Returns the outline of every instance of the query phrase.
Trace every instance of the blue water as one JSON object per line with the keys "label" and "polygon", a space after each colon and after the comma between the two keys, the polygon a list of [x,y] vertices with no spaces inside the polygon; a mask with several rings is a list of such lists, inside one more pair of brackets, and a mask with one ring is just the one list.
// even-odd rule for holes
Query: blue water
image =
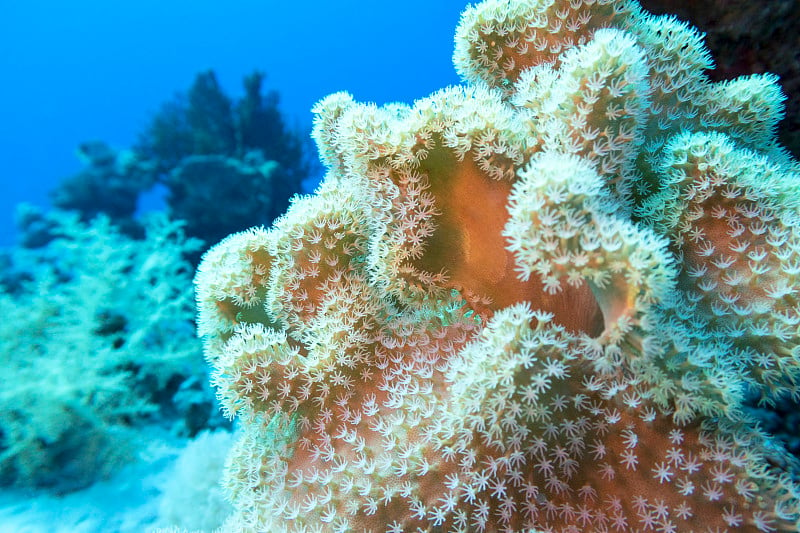
{"label": "blue water", "polygon": [[243,76],[257,69],[268,74],[263,88],[280,91],[281,107],[290,124],[310,125],[310,107],[330,92],[349,90],[359,101],[412,101],[458,80],[451,63],[453,33],[467,0],[406,0],[402,2],[364,2],[360,0],[281,2],[270,0],[237,0],[233,3],[209,0],[71,0],[4,0],[0,22],[0,247],[14,243],[13,211],[22,200],[46,207],[49,192],[57,182],[82,168],[74,149],[85,140],[102,140],[117,148],[129,147],[162,102],[189,88],[197,72],[214,69],[226,93],[238,98]]}

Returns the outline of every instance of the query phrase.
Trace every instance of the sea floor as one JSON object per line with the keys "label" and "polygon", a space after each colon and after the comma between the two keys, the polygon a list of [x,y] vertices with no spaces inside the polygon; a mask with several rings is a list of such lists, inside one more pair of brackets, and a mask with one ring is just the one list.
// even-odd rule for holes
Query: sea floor
{"label": "sea floor", "polygon": [[60,496],[37,490],[0,490],[0,533],[148,533],[170,524],[159,524],[159,506],[162,490],[180,453],[187,442],[160,432],[155,431],[148,434],[149,443],[134,462],[127,465],[109,479],[100,481],[85,489]]}

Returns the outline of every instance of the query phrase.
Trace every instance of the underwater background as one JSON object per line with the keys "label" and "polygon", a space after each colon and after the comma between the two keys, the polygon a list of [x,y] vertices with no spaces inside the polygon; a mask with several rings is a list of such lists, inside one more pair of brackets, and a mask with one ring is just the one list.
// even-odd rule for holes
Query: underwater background
{"label": "underwater background", "polygon": [[[218,411],[194,325],[195,311],[192,278],[202,252],[226,235],[256,225],[267,225],[285,210],[292,194],[311,192],[323,172],[309,138],[312,105],[328,94],[345,90],[364,103],[410,102],[460,81],[452,65],[453,32],[467,1],[325,2],[143,0],[111,2],[4,1],[0,25],[0,289],[0,491],[0,532],[213,531],[229,511],[217,484],[233,429]],[[641,4],[655,13],[673,13],[706,31],[718,69],[710,74],[717,80],[755,72],[777,72],[788,99],[780,140],[797,157],[800,152],[800,41],[800,3],[795,0],[739,1],[648,0]],[[798,406],[788,404],[757,412],[766,428],[781,436],[794,454],[800,453]]]}
{"label": "underwater background", "polygon": [[0,23],[0,71],[3,77],[0,102],[0,167],[2,171],[0,245],[13,243],[13,208],[20,200],[46,206],[49,192],[58,181],[82,168],[74,153],[81,142],[99,139],[118,149],[131,146],[162,103],[177,92],[187,90],[197,73],[213,69],[226,93],[241,95],[243,76],[257,70],[266,73],[265,86],[280,93],[280,107],[289,124],[310,129],[310,106],[327,94],[345,89],[361,100],[382,104],[391,101],[411,101],[458,80],[451,63],[452,33],[467,2],[448,0],[429,2],[416,0],[395,4],[365,4],[355,1],[290,3],[250,0],[225,3],[208,0],[113,2],[83,0],[67,3],[37,0],[29,2],[5,1]]}

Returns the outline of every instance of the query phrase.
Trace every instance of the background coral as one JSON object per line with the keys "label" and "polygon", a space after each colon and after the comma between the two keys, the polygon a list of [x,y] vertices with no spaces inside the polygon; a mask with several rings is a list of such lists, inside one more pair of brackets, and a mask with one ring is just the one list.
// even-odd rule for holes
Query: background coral
{"label": "background coral", "polygon": [[146,422],[173,424],[189,413],[174,403],[172,397],[186,380],[202,381],[204,374],[199,358],[200,347],[194,336],[191,295],[184,290],[190,282],[191,266],[182,256],[197,249],[197,241],[184,239],[180,224],[156,215],[145,223],[145,239],[135,240],[125,236],[103,216],[84,224],[75,213],[53,211],[39,217],[47,221],[50,241],[46,247],[14,249],[9,255],[9,270],[18,273],[10,284],[0,288],[0,307],[4,318],[0,327],[0,376],[5,385],[0,396],[0,468],[3,483],[49,487],[60,492],[85,486],[116,468],[135,452],[138,435],[132,430]]}
{"label": "background coral", "polygon": [[[280,215],[290,196],[296,192],[284,178],[277,162],[264,160],[260,151],[254,151],[241,160],[220,155],[186,156],[163,180],[169,191],[166,198],[171,215],[186,222],[186,232],[191,235],[202,235],[205,242],[215,242],[232,232],[247,228],[257,221],[268,222]],[[211,207],[220,202],[222,198],[231,209],[222,210]]]}
{"label": "background coral", "polygon": [[[2,251],[1,306],[7,318],[0,331],[3,380],[10,383],[0,401],[0,482],[66,491],[80,488],[107,474],[135,454],[142,424],[153,423],[169,426],[174,432],[187,437],[218,422],[193,329],[190,275],[203,247],[197,236],[211,241],[254,224],[268,223],[282,211],[307,174],[300,138],[283,123],[276,93],[262,94],[263,75],[255,73],[245,79],[246,95],[236,103],[226,96],[211,71],[200,74],[186,97],[178,96],[157,114],[136,150],[117,150],[100,141],[84,143],[78,151],[87,168],[63,181],[51,194],[57,210],[47,213],[26,204],[19,207],[20,247]],[[140,199],[158,183],[166,187],[166,212],[141,218]],[[236,213],[213,208],[222,201],[237,206]]]}
{"label": "background coral", "polygon": [[455,64],[466,85],[444,89],[411,105],[359,105],[346,93],[331,94],[316,106],[315,138],[328,174],[314,196],[297,199],[271,229],[257,228],[230,236],[206,254],[196,277],[200,330],[224,411],[243,425],[223,480],[237,510],[226,526],[229,531],[576,531],[580,530],[739,531],[797,531],[800,512],[795,465],[780,445],[742,410],[745,391],[754,390],[764,404],[799,394],[797,284],[798,166],[774,136],[784,100],[774,75],[753,75],[715,84],[706,73],[712,62],[698,32],[672,18],[652,16],[630,1],[488,0],[464,11],[456,36]]}
{"label": "background coral", "polygon": [[163,105],[141,137],[136,150],[147,158],[157,161],[161,164],[159,170],[163,172],[176,166],[182,158],[191,155],[205,155],[210,154],[233,155],[237,149],[237,138],[231,99],[223,92],[213,71],[207,71],[198,74],[186,95],[179,94]]}
{"label": "background coral", "polygon": [[[61,209],[77,210],[86,222],[99,213],[107,215],[128,234],[141,237],[141,228],[136,219],[142,196],[155,188],[164,192],[167,210],[171,218],[184,221],[187,235],[211,243],[234,231],[260,224],[269,224],[288,204],[289,197],[301,190],[303,180],[311,177],[316,170],[307,155],[309,143],[301,133],[287,126],[278,108],[279,98],[275,90],[264,94],[262,87],[264,75],[256,71],[244,79],[245,95],[235,102],[221,88],[212,70],[198,74],[187,94],[179,94],[164,104],[153,117],[133,149],[117,151],[100,141],[87,142],[80,147],[79,154],[87,165],[83,171],[62,181],[52,193],[53,204]],[[238,206],[236,215],[207,207],[222,201]],[[189,259],[196,262],[199,258],[195,255]]]}
{"label": "background coral", "polygon": [[[160,182],[167,188],[166,203],[172,217],[186,221],[186,234],[200,238],[207,244],[216,242],[227,234],[258,224],[268,224],[285,209],[291,196],[301,190],[303,180],[309,177],[312,167],[306,159],[307,144],[298,134],[287,127],[278,109],[278,96],[276,92],[262,93],[263,74],[256,72],[244,79],[245,96],[234,104],[221,92],[213,72],[209,71],[198,76],[189,92],[187,105],[182,107],[180,97],[163,108],[137,146],[137,151],[148,157],[154,156],[161,174]],[[230,210],[208,209],[222,201],[236,208]],[[199,257],[195,256],[191,260],[196,263]]]}
{"label": "background coral", "polygon": [[51,193],[52,205],[58,209],[73,210],[81,214],[81,218],[85,223],[102,213],[111,218],[115,224],[129,234],[141,236],[142,232],[141,226],[135,221],[140,195],[154,186],[156,178],[152,164],[143,161],[130,150],[116,151],[100,140],[82,143],[77,152],[86,166],[82,171],[61,181]]}

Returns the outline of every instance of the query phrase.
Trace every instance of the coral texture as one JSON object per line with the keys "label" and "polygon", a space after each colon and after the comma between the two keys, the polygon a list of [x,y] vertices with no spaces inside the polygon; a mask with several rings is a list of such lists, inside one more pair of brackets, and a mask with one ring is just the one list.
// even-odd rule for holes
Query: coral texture
{"label": "coral texture", "polygon": [[224,483],[237,510],[226,525],[229,531],[299,532],[316,531],[568,531],[796,531],[800,510],[789,457],[741,409],[744,393],[754,393],[765,403],[799,393],[797,286],[800,273],[797,164],[774,140],[783,98],[773,75],[756,75],[716,84],[705,75],[711,61],[698,32],[674,19],[649,15],[634,2],[621,0],[488,0],[464,11],[456,36],[455,63],[465,85],[444,89],[409,106],[358,105],[347,93],[332,94],[316,106],[315,138],[328,174],[314,195],[297,199],[275,225],[230,236],[206,254],[196,277],[200,330],[225,413],[240,420],[243,432],[230,457]]}
{"label": "coral texture", "polygon": [[[697,26],[705,33],[708,46],[714,54],[716,66],[710,73],[712,79],[719,80],[756,72],[771,72],[779,75],[783,90],[792,96],[800,92],[800,33],[796,32],[800,21],[800,4],[795,0],[763,0],[756,2],[745,0],[709,0],[702,2],[691,0],[645,0],[641,3],[649,10],[661,13],[673,13]],[[794,98],[786,102],[786,116],[779,126],[778,135],[781,141],[796,157],[800,152],[800,99]]]}

